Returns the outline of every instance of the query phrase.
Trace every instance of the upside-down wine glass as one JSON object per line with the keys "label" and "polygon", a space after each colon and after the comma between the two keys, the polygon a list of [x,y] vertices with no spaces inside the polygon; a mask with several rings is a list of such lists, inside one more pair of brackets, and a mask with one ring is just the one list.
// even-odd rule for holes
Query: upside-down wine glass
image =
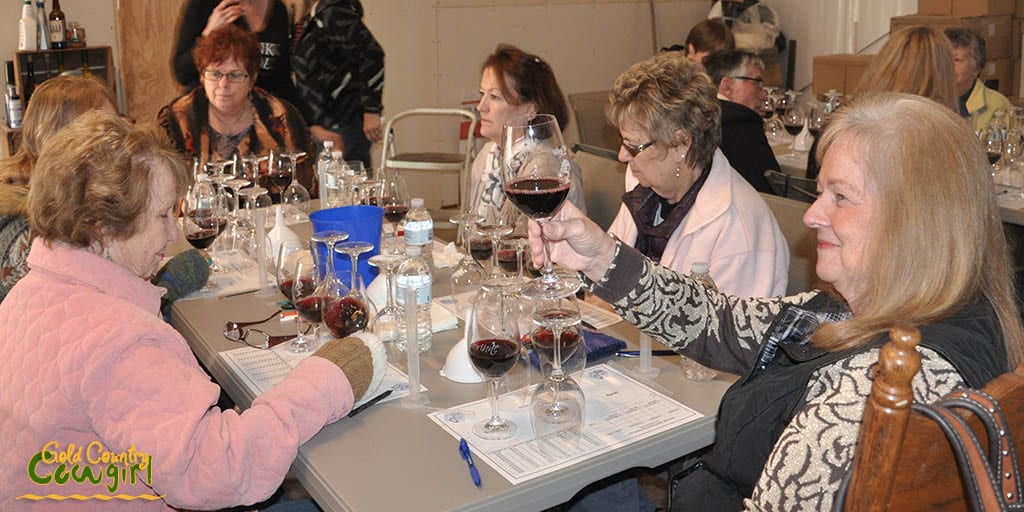
{"label": "upside-down wine glass", "polygon": [[504,277],[498,263],[498,251],[499,241],[501,237],[511,234],[514,228],[507,219],[507,217],[500,207],[493,205],[481,205],[484,212],[483,219],[477,226],[477,233],[488,240],[487,246],[489,247],[488,256],[491,261],[490,277]]}
{"label": "upside-down wine glass", "polygon": [[534,296],[524,294],[534,307],[531,317],[535,327],[530,336],[535,350],[540,358],[551,365],[551,370],[534,392],[531,402],[531,417],[535,433],[538,437],[548,433],[569,429],[580,433],[585,424],[585,399],[582,389],[563,368],[563,364],[582,344],[583,336],[580,326],[582,319],[575,293],[571,292],[558,298],[550,295]]}
{"label": "upside-down wine glass", "polygon": [[[451,294],[455,303],[456,313],[459,313],[470,305],[471,299],[484,280],[485,271],[470,254],[470,237],[477,224],[482,220],[482,216],[473,213],[469,210],[465,210],[460,214],[451,218],[451,221],[459,226],[459,235],[462,248],[463,256],[452,272],[450,279],[451,289]],[[468,314],[463,317],[468,318]]]}
{"label": "upside-down wine glass", "polygon": [[[335,266],[334,249],[337,244],[348,239],[349,234],[341,231],[324,231],[313,234],[310,239],[315,243],[314,252],[320,279],[316,294],[321,297],[322,311],[322,323],[331,331],[331,324],[327,322],[328,315],[327,311],[332,302],[338,301],[348,293],[348,288],[337,274]],[[322,253],[316,245],[324,245]]]}
{"label": "upside-down wine glass", "polygon": [[539,224],[544,247],[544,271],[541,277],[530,282],[523,291],[532,295],[562,296],[571,289],[574,293],[581,284],[576,273],[555,272],[550,258],[549,242],[544,236],[544,224],[554,216],[567,198],[571,182],[571,167],[557,120],[552,115],[542,114],[533,116],[522,116],[510,119],[503,129],[502,140],[502,162],[500,175],[505,196],[523,213],[532,218]]}
{"label": "upside-down wine glass", "polygon": [[405,258],[403,254],[391,252],[387,253],[383,252],[373,256],[368,260],[370,264],[378,267],[385,273],[386,291],[386,297],[385,306],[380,309],[371,321],[370,326],[371,331],[376,334],[384,341],[390,341],[397,337],[397,329],[399,317],[403,314],[402,310],[396,306],[394,296],[394,271]]}
{"label": "upside-down wine glass", "polygon": [[366,328],[370,318],[374,317],[371,304],[366,298],[364,289],[360,285],[360,276],[358,272],[358,258],[360,254],[373,250],[373,243],[361,241],[345,241],[334,246],[334,252],[347,254],[351,262],[351,281],[346,294],[339,297],[332,295],[325,299],[325,305],[323,311],[323,321],[333,336],[337,338],[343,338]]}
{"label": "upside-down wine glass", "polygon": [[521,348],[518,322],[520,311],[519,303],[512,295],[517,284],[515,280],[507,278],[485,280],[475,299],[469,317],[468,353],[472,365],[486,377],[489,388],[490,418],[480,421],[473,426],[473,433],[482,439],[493,440],[510,439],[520,430],[517,424],[500,416],[498,402],[498,389],[501,383],[501,378],[513,368],[518,360]]}

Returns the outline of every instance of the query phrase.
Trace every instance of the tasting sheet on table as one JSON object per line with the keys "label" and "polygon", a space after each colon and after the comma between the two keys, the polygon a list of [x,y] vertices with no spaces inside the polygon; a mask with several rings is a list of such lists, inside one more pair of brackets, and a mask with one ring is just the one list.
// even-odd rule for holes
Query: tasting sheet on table
{"label": "tasting sheet on table", "polygon": [[[512,439],[501,441],[482,440],[472,432],[473,424],[490,416],[490,406],[486,399],[431,413],[430,418],[457,439],[466,438],[477,460],[486,463],[514,485],[545,475],[698,419],[704,415],[642,384],[603,363],[585,370],[579,382],[586,397],[586,425],[581,436],[565,431],[536,438],[531,427],[529,407],[503,408],[500,412],[503,417],[518,424],[520,431]],[[502,397],[501,404],[507,404],[519,398],[507,395]]]}
{"label": "tasting sheet on table", "polygon": [[[265,392],[285,378],[297,364],[312,353],[299,354],[288,351],[286,343],[269,350],[246,347],[220,352],[220,356],[235,373],[240,376],[243,383],[251,393],[257,396]],[[392,394],[380,402],[385,402],[409,395],[408,376],[400,370],[389,364],[378,393],[391,388]],[[426,392],[427,388],[421,385],[421,391]],[[361,405],[365,400],[357,403],[353,407]]]}

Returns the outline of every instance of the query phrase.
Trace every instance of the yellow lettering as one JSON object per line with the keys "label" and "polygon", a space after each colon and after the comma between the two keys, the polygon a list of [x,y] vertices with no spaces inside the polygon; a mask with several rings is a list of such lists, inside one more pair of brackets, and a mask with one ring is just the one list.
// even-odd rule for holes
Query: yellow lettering
{"label": "yellow lettering", "polygon": [[101,442],[97,441],[91,441],[88,446],[86,452],[87,459],[90,464],[97,464],[101,462],[101,457],[104,450],[104,446]]}
{"label": "yellow lettering", "polygon": [[58,441],[50,441],[44,445],[40,453],[42,457],[42,462],[46,464],[51,464],[56,462],[56,451],[59,447]]}

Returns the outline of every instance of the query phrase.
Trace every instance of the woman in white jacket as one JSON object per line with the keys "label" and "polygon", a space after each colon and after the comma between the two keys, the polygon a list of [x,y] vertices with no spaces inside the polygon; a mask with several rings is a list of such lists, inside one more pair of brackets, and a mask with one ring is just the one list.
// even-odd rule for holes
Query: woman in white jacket
{"label": "woman in white jacket", "polygon": [[683,273],[689,272],[694,262],[706,262],[713,278],[722,292],[745,297],[783,295],[786,290],[789,260],[788,247],[771,212],[761,197],[730,165],[718,148],[721,139],[720,110],[714,85],[701,67],[676,52],[664,52],[634,65],[616,79],[610,95],[609,121],[619,129],[622,139],[618,158],[628,164],[623,204],[608,231],[661,265]]}

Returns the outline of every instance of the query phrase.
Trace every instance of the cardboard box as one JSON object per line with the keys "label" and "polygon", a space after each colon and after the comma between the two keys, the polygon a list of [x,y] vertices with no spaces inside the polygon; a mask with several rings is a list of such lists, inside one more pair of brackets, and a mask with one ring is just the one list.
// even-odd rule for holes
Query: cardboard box
{"label": "cardboard box", "polygon": [[1013,65],[1011,59],[997,59],[988,61],[980,74],[980,79],[990,88],[997,90],[1005,96],[1014,96],[1013,81]]}
{"label": "cardboard box", "polygon": [[1016,7],[1016,2],[1013,0],[952,0],[952,8],[951,15],[956,16],[970,17],[975,16],[1010,15],[1014,14]]}
{"label": "cardboard box", "polygon": [[922,15],[952,15],[953,9],[953,0],[918,0],[918,5],[917,14]]}
{"label": "cardboard box", "polygon": [[833,89],[844,94],[855,92],[860,79],[875,55],[864,55],[836,54],[834,55],[822,55],[813,57],[813,87],[815,94],[820,96]]}
{"label": "cardboard box", "polygon": [[1012,54],[1011,49],[1011,38],[1012,24],[1010,15],[965,17],[953,16],[941,16],[909,15],[892,17],[890,31],[895,32],[903,27],[923,25],[931,26],[941,30],[946,28],[959,26],[977,31],[986,41],[988,59],[1010,58]]}

